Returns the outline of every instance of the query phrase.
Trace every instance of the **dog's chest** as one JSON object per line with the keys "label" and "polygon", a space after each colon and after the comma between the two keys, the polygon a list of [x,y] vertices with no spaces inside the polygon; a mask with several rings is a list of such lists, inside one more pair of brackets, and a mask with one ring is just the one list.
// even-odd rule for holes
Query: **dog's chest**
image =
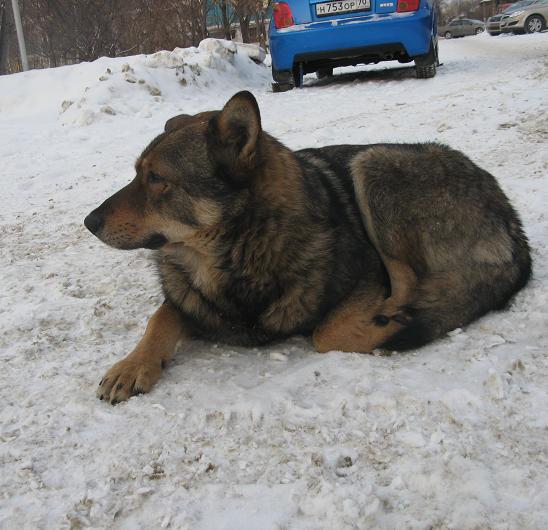
{"label": "dog's chest", "polygon": [[165,295],[176,304],[182,312],[210,333],[217,332],[222,335],[224,330],[243,326],[242,317],[237,293],[231,291],[226,287],[231,285],[230,274],[222,270],[219,263],[211,257],[186,248],[179,253],[166,256],[158,260],[159,270]]}
{"label": "dog's chest", "polygon": [[218,297],[220,292],[223,281],[223,274],[219,268],[217,262],[212,259],[207,255],[203,255],[193,251],[190,251],[183,254],[180,258],[180,262],[187,274],[193,288],[202,293],[205,297],[213,299]]}
{"label": "dog's chest", "polygon": [[224,275],[215,262],[209,257],[188,248],[185,248],[178,252],[162,256],[158,261],[159,268],[163,285],[168,294],[179,302],[179,307],[194,313],[199,300],[214,300],[219,298]]}
{"label": "dog's chest", "polygon": [[188,316],[209,339],[216,339],[230,343],[246,345],[260,344],[276,338],[284,337],[296,331],[303,331],[302,324],[310,320],[310,307],[316,307],[318,294],[315,289],[305,289],[305,286],[294,286],[286,291],[275,288],[267,282],[262,282],[253,277],[244,277],[229,270],[224,270],[214,261],[196,253],[187,252],[174,256],[165,257],[158,262],[164,292],[168,298],[178,306],[183,313]]}

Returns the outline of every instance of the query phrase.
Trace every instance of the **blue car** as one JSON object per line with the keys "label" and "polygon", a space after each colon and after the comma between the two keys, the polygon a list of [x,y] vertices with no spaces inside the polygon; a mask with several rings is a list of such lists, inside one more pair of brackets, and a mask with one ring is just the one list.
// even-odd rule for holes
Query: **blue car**
{"label": "blue car", "polygon": [[396,60],[402,63],[415,61],[417,78],[429,78],[435,76],[438,63],[437,28],[436,14],[432,0],[354,0],[336,1],[314,0],[288,0],[275,3],[269,33],[273,77],[279,89],[303,86],[303,74],[314,72],[320,77],[331,75],[334,67],[374,63],[390,60]]}

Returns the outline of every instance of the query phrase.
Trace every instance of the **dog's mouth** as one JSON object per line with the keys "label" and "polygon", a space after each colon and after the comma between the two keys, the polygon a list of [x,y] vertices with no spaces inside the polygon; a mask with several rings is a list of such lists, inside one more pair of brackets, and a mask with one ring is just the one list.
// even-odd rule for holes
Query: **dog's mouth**
{"label": "dog's mouth", "polygon": [[164,235],[159,233],[155,233],[150,236],[146,239],[142,245],[143,248],[154,250],[158,249],[165,245],[168,241]]}

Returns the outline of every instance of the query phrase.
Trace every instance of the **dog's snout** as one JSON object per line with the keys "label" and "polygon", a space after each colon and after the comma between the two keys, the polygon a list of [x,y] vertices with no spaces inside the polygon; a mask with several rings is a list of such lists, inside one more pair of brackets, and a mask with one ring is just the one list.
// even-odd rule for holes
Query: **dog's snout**
{"label": "dog's snout", "polygon": [[104,223],[104,216],[94,211],[89,214],[84,220],[84,224],[89,231],[95,234],[101,229]]}

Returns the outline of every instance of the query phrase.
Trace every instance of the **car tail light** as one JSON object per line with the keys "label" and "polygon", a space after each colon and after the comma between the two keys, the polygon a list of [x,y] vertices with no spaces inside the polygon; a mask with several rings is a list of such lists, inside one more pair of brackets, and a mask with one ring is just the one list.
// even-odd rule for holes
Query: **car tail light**
{"label": "car tail light", "polygon": [[288,3],[284,2],[278,2],[274,4],[273,11],[275,27],[279,29],[292,26],[294,25],[294,21],[290,7]]}
{"label": "car tail light", "polygon": [[407,12],[414,11],[418,10],[420,4],[420,0],[398,0],[397,7],[397,12]]}

